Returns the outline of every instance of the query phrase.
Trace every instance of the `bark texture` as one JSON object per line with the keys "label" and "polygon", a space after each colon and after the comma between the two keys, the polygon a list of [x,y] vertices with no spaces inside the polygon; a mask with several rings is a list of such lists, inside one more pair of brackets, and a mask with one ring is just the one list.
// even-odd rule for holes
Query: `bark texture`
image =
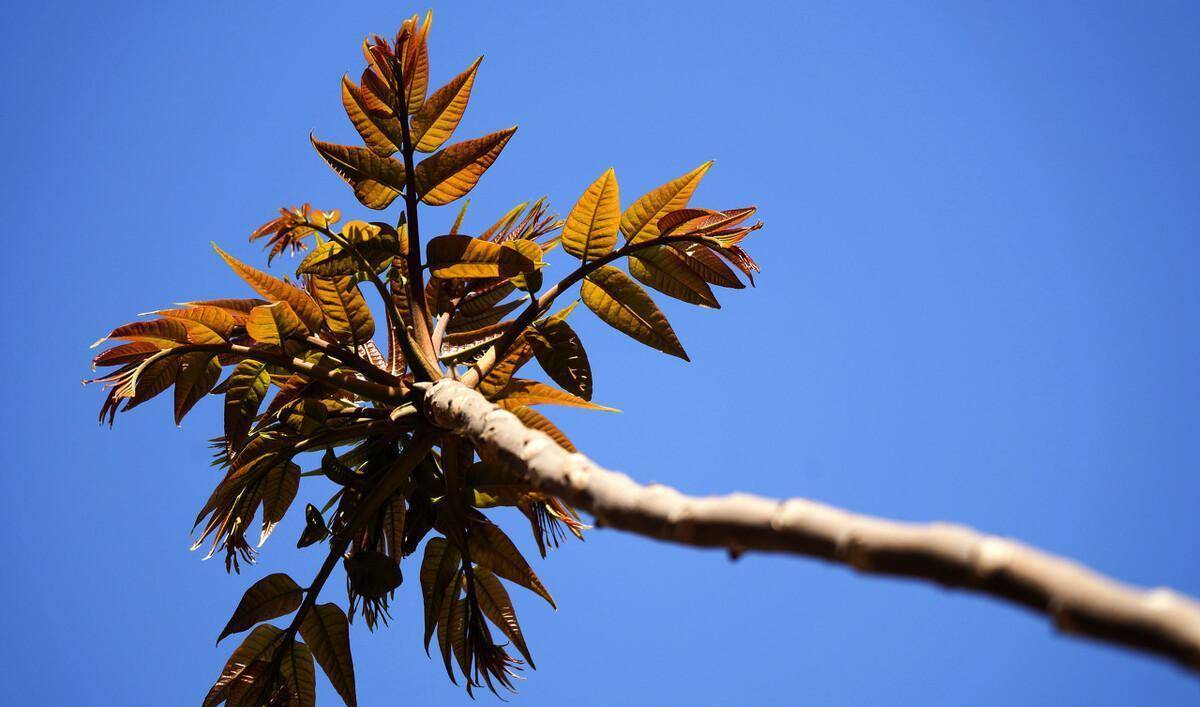
{"label": "bark texture", "polygon": [[468,437],[483,456],[508,464],[526,475],[535,487],[563,498],[594,516],[598,524],[680,544],[727,549],[734,557],[745,551],[779,552],[815,557],[847,565],[864,572],[908,577],[987,594],[1046,614],[1061,631],[1153,652],[1171,658],[1194,672],[1200,672],[1200,601],[1166,588],[1147,590],[1119,583],[1072,561],[1005,538],[983,534],[968,527],[945,523],[906,523],[864,516],[805,499],[778,500],[738,493],[726,496],[690,497],[664,485],[640,485],[624,474],[604,469],[581,454],[566,452],[544,433],[526,428],[514,415],[495,406],[476,391],[456,381],[445,379],[425,386],[424,413],[433,424]]}

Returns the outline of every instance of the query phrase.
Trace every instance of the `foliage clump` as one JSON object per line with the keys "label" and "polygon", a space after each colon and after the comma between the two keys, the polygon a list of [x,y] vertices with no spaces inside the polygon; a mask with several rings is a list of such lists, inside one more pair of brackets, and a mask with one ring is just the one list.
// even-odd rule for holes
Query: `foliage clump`
{"label": "foliage clump", "polygon": [[[348,185],[361,205],[378,212],[401,205],[393,221],[344,220],[338,210],[288,207],[249,236],[265,245],[268,264],[282,253],[303,254],[293,280],[259,271],[216,247],[217,253],[259,297],[190,301],[112,330],[101,342],[117,342],[92,361],[113,371],[93,380],[108,389],[99,417],[103,423],[173,388],[175,423],[210,393],[224,398],[224,433],[213,442],[216,462],[226,473],[196,516],[197,546],[224,555],[227,571],[255,558],[248,535],[259,518],[257,546],[261,546],[294,503],[303,476],[324,476],[337,490],[320,507],[308,503],[299,547],[326,544],[328,557],[306,588],[285,574],[270,574],[248,589],[219,638],[249,630],[207,695],[203,705],[313,705],[316,660],[348,706],[356,703],[348,624],[359,614],[370,629],[389,621],[389,601],[404,579],[400,564],[426,541],[417,574],[424,599],[424,641],[433,641],[452,681],[456,666],[467,687],[512,688],[516,669],[533,661],[504,582],[527,588],[553,605],[552,597],[513,542],[484,511],[511,506],[527,517],[540,554],[586,529],[575,510],[450,432],[433,427],[421,414],[422,384],[453,376],[572,452],[570,439],[532,406],[550,404],[596,409],[589,357],[568,319],[578,302],[553,312],[555,302],[579,283],[579,299],[604,322],[644,344],[686,360],[679,337],[642,285],[699,307],[719,307],[711,287],[742,288],[759,268],[739,244],[761,224],[745,225],[755,209],[711,210],[687,206],[710,163],[705,163],[621,208],[617,179],[611,168],[589,185],[564,219],[556,218],[543,199],[517,205],[487,228],[468,234],[463,203],[450,231],[421,243],[419,208],[451,204],[469,193],[512,138],[516,127],[447,145],[466,109],[481,59],[429,94],[428,16],[406,20],[393,40],[373,35],[362,46],[367,65],[358,81],[342,78],[341,99],[364,147],[310,140],[317,152]],[[338,563],[345,569],[349,611],[316,600]],[[548,255],[559,248],[578,262],[562,280],[546,288],[543,275]],[[518,374],[534,359],[557,387]],[[321,454],[319,467],[303,473],[297,460],[307,451]],[[383,312],[372,313],[363,286],[377,294]],[[293,615],[283,628],[263,622]]]}

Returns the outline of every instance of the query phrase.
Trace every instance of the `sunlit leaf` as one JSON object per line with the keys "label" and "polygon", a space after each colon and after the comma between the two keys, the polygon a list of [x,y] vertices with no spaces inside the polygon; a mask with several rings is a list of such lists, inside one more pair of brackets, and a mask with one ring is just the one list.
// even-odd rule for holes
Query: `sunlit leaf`
{"label": "sunlit leaf", "polygon": [[368,111],[361,89],[347,75],[342,78],[342,102],[348,116],[367,146],[381,156],[386,157],[398,151],[402,141],[402,127],[394,115],[386,115]]}
{"label": "sunlit leaf", "polygon": [[449,138],[457,127],[466,109],[477,71],[482,60],[481,56],[467,69],[453,79],[446,85],[434,92],[412,118],[412,139],[417,150],[424,152],[431,152],[440,148]]}
{"label": "sunlit leaf", "polygon": [[677,337],[666,318],[646,293],[622,271],[612,266],[606,265],[589,274],[582,284],[581,295],[583,302],[606,323],[642,343],[685,360],[689,360]]}
{"label": "sunlit leaf", "polygon": [[536,270],[536,264],[517,249],[508,244],[497,244],[463,235],[443,235],[430,240],[427,246],[427,263],[432,275],[439,278],[486,278],[507,277]]}
{"label": "sunlit leaf", "polygon": [[303,335],[309,332],[299,317],[287,302],[275,302],[269,305],[260,306],[251,311],[246,324],[248,334],[257,342],[272,346],[281,346],[286,339],[294,335]]}
{"label": "sunlit leaf", "polygon": [[657,223],[659,218],[668,213],[684,208],[704,175],[713,164],[710,160],[689,172],[653,190],[641,197],[626,209],[622,215],[620,229],[627,239],[634,242],[639,242],[660,235]]}
{"label": "sunlit leaf", "polygon": [[265,363],[254,360],[244,360],[234,368],[225,387],[224,428],[226,442],[231,450],[236,451],[241,449],[245,442],[253,420],[270,386],[270,376]]}
{"label": "sunlit leaf", "polygon": [[620,412],[614,408],[599,405],[567,392],[552,387],[541,382],[521,379],[514,379],[497,395],[494,401],[499,407],[510,410],[523,406],[542,404],[552,404],[596,410]]}
{"label": "sunlit leaf", "polygon": [[214,244],[213,247],[226,263],[261,296],[272,302],[286,302],[310,331],[319,331],[323,323],[323,317],[317,304],[304,292],[298,288],[261,271],[242,263],[225,252]]}
{"label": "sunlit leaf", "polygon": [[444,205],[452,202],[468,193],[476,184],[482,175],[494,162],[516,130],[514,127],[481,137],[454,144],[441,150],[422,161],[415,169],[415,177],[417,192],[424,203],[432,205]]}
{"label": "sunlit leaf", "polygon": [[616,243],[621,215],[619,201],[619,190],[614,171],[610,168],[591,184],[576,203],[564,222],[562,234],[562,246],[567,252],[586,261],[598,259],[612,251]]}
{"label": "sunlit leaf", "polygon": [[218,643],[226,636],[246,630],[258,623],[292,613],[300,606],[303,596],[303,591],[288,574],[276,573],[260,579],[246,591],[229,621],[217,639]]}
{"label": "sunlit leaf", "polygon": [[642,248],[629,256],[629,274],[641,282],[663,293],[682,301],[710,308],[721,308],[705,280],[690,267],[684,257],[675,249],[665,245]]}
{"label": "sunlit leaf", "polygon": [[328,278],[313,276],[312,281],[312,291],[325,317],[327,326],[336,334],[359,344],[369,342],[375,331],[375,326],[370,309],[354,278],[349,276]]}
{"label": "sunlit leaf", "polygon": [[578,451],[568,437],[544,416],[530,407],[522,406],[511,410],[527,428],[538,430],[548,435],[565,450],[573,453]]}
{"label": "sunlit leaf", "polygon": [[310,136],[311,141],[317,151],[330,167],[352,187],[356,197],[366,207],[378,210],[386,208],[405,188],[405,172],[403,163],[393,158],[381,156],[370,149],[327,143]]}
{"label": "sunlit leaf", "polygon": [[349,628],[345,613],[334,603],[314,605],[301,622],[299,632],[333,686],[348,707],[356,707],[356,697],[354,669],[349,640]]}

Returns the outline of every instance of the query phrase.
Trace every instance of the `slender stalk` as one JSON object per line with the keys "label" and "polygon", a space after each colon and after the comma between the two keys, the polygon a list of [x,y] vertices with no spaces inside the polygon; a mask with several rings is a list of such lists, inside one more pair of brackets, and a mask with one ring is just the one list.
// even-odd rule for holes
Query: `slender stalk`
{"label": "slender stalk", "polygon": [[419,200],[415,177],[414,145],[411,138],[407,98],[403,70],[403,52],[398,45],[393,71],[396,82],[397,105],[394,110],[401,125],[402,139],[400,149],[405,169],[405,188],[403,196],[405,202],[408,243],[408,286],[416,343],[424,354],[424,358],[418,357],[425,371],[414,368],[414,373],[419,375],[418,379],[435,380],[441,377],[441,372],[436,363],[438,354],[433,346],[430,329],[431,319],[425,300],[418,208]]}

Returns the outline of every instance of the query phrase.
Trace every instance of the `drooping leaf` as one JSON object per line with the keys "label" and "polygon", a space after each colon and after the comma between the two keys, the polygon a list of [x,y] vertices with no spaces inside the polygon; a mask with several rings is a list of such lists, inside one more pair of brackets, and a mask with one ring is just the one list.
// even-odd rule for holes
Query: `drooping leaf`
{"label": "drooping leaf", "polygon": [[327,603],[314,606],[301,622],[299,632],[333,686],[348,707],[356,707],[356,696],[354,670],[349,640],[349,626],[345,613],[335,604]]}
{"label": "drooping leaf", "polygon": [[614,328],[651,347],[686,360],[687,355],[666,318],[646,293],[622,271],[606,264],[588,275],[582,284],[581,293],[583,302],[604,321]]}
{"label": "drooping leaf", "polygon": [[638,242],[652,238],[660,234],[657,223],[659,218],[668,213],[684,208],[704,175],[713,164],[709,161],[687,173],[653,190],[641,197],[626,209],[621,218],[621,231],[629,241]]}
{"label": "drooping leaf", "polygon": [[181,356],[180,367],[175,383],[174,410],[175,421],[177,425],[197,402],[209,393],[220,377],[221,366],[214,353],[207,352],[195,352]]}
{"label": "drooping leaf", "polygon": [[455,577],[461,565],[461,557],[457,548],[449,544],[445,538],[435,537],[427,542],[420,570],[420,580],[425,608],[424,641],[427,653],[441,609],[441,599],[445,596],[446,588]]}
{"label": "drooping leaf", "polygon": [[412,118],[412,139],[417,150],[424,152],[431,152],[440,148],[449,138],[457,127],[466,109],[477,71],[483,57],[479,57],[471,66],[432,94]]}
{"label": "drooping leaf", "polygon": [[549,592],[506,534],[497,526],[486,520],[481,520],[471,526],[468,536],[468,542],[471,559],[501,577],[533,591],[544,598],[552,607],[556,606]]}
{"label": "drooping leaf", "polygon": [[475,593],[479,607],[483,614],[507,636],[531,667],[536,668],[526,643],[510,598],[501,581],[488,569],[478,568],[474,571]]}
{"label": "drooping leaf", "polygon": [[565,251],[585,261],[595,260],[611,252],[616,243],[621,214],[619,200],[619,189],[614,170],[610,168],[588,187],[569,213],[563,226],[562,244]]}
{"label": "drooping leaf", "polygon": [[279,521],[283,518],[296,496],[299,485],[301,471],[299,466],[289,460],[288,462],[273,466],[266,474],[262,483],[263,511],[262,529],[258,546],[263,545]]}
{"label": "drooping leaf", "polygon": [[229,621],[217,639],[218,643],[226,636],[246,630],[258,623],[292,613],[300,606],[303,596],[303,590],[287,574],[275,573],[262,578],[246,591]]}
{"label": "drooping leaf", "polygon": [[257,342],[272,346],[281,346],[288,337],[307,334],[308,330],[298,316],[287,302],[275,302],[269,305],[262,305],[252,310],[247,320],[247,333]]}
{"label": "drooping leaf", "polygon": [[126,395],[128,399],[124,410],[129,410],[155,397],[175,383],[181,370],[181,356],[170,356],[163,358],[154,358],[148,359],[137,367],[129,383]]}
{"label": "drooping leaf", "polygon": [[291,645],[285,649],[280,662],[280,674],[291,699],[290,703],[300,707],[315,707],[315,670],[313,662],[313,656],[308,646],[301,642],[292,640]]}
{"label": "drooping leaf", "polygon": [[586,352],[578,335],[566,322],[566,316],[576,305],[572,304],[569,308],[535,325],[528,338],[540,365],[553,380],[565,389],[585,400],[591,400],[593,386],[591,369]]}
{"label": "drooping leaf", "polygon": [[675,249],[665,245],[642,248],[629,256],[629,273],[637,280],[665,294],[688,303],[710,308],[721,308],[706,281],[689,266],[684,257]]}
{"label": "drooping leaf", "polygon": [[536,270],[536,264],[517,249],[508,244],[496,244],[463,235],[444,235],[431,239],[427,246],[427,263],[433,276],[444,279],[455,278],[487,278],[508,277]]}
{"label": "drooping leaf", "polygon": [[405,529],[406,505],[404,497],[398,494],[392,496],[385,505],[383,513],[383,535],[385,539],[387,555],[399,564],[403,556],[403,541]]}
{"label": "drooping leaf", "polygon": [[721,287],[744,290],[745,286],[725,262],[708,247],[700,244],[690,244],[683,247],[674,246],[684,259],[685,263],[707,283]]}
{"label": "drooping leaf", "polygon": [[249,359],[241,362],[235,367],[229,378],[225,387],[224,428],[226,443],[233,452],[241,449],[245,442],[253,420],[270,386],[270,376],[265,363]]}
{"label": "drooping leaf", "polygon": [[375,326],[370,309],[354,278],[349,276],[328,278],[315,276],[312,279],[312,291],[325,317],[327,325],[336,334],[360,345],[369,342],[375,331]]}
{"label": "drooping leaf", "polygon": [[382,157],[387,157],[398,151],[402,141],[402,127],[394,115],[387,115],[368,111],[360,87],[347,76],[342,78],[342,102],[348,116],[366,145]]}
{"label": "drooping leaf", "polygon": [[360,550],[345,559],[343,563],[349,582],[355,593],[367,598],[380,598],[394,591],[403,581],[402,572],[397,562],[386,554],[371,550]]}
{"label": "drooping leaf", "polygon": [[454,144],[439,151],[418,164],[415,170],[416,187],[422,202],[431,205],[446,205],[467,194],[476,184],[482,175],[494,162],[515,131],[514,127],[481,137]]}
{"label": "drooping leaf", "polygon": [[403,163],[393,158],[381,156],[370,149],[327,143],[310,136],[311,141],[317,151],[330,167],[351,186],[357,199],[366,207],[378,210],[385,209],[405,189],[405,172]]}
{"label": "drooping leaf", "polygon": [[269,624],[264,624],[255,628],[233,653],[221,672],[216,682],[202,703],[202,707],[214,707],[224,701],[236,683],[241,683],[243,687],[253,685],[259,676],[251,667],[262,661],[266,662],[270,660],[274,650],[278,647],[284,634],[282,630]]}
{"label": "drooping leaf", "polygon": [[496,306],[473,316],[467,315],[460,310],[451,320],[447,328],[447,333],[462,333],[497,324],[505,317],[523,304],[522,300],[516,300]]}
{"label": "drooping leaf", "polygon": [[272,302],[286,302],[310,331],[319,331],[323,323],[323,317],[317,304],[304,292],[297,287],[240,262],[213,244],[214,248],[226,263],[261,296]]}
{"label": "drooping leaf", "polygon": [[568,452],[575,453],[577,450],[567,436],[545,417],[530,407],[522,406],[511,410],[527,428],[538,430],[548,435],[560,446]]}

